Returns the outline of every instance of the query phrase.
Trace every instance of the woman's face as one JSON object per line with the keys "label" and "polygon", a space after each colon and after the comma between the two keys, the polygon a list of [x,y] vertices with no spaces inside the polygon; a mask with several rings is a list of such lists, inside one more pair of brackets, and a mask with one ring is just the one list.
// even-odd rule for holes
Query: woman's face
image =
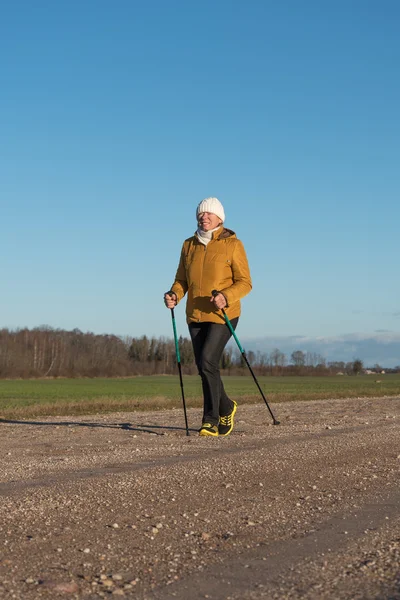
{"label": "woman's face", "polygon": [[199,213],[198,218],[198,223],[200,227],[203,231],[208,231],[217,228],[222,222],[218,216],[213,213],[207,212],[202,212],[204,213]]}

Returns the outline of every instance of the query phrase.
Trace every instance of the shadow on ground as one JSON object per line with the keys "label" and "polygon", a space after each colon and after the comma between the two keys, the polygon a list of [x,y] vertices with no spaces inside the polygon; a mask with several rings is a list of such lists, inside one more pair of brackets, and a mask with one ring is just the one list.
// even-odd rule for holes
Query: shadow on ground
{"label": "shadow on ground", "polygon": [[[161,430],[166,430],[187,431],[184,427],[169,426],[150,424],[133,424],[128,422],[122,423],[112,423],[108,424],[92,422],[60,421],[55,422],[47,421],[16,420],[10,419],[0,418],[0,423],[8,424],[41,426],[76,427],[101,428],[120,429],[128,431],[141,432],[157,435],[165,435]],[[198,432],[198,429],[189,429],[190,432]]]}

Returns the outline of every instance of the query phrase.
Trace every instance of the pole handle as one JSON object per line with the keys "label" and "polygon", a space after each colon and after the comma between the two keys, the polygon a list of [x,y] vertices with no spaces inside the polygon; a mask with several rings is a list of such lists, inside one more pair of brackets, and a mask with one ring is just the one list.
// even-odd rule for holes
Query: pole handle
{"label": "pole handle", "polygon": [[[179,366],[181,361],[180,356],[178,338],[175,319],[174,308],[171,308],[171,314],[173,327],[174,337],[175,346],[177,361],[177,362]],[[170,289],[169,291],[164,294],[172,297],[172,293],[176,296]]]}
{"label": "pole handle", "polygon": [[[177,302],[177,298],[175,293],[171,290],[165,292],[164,296],[168,296],[173,299],[173,296],[175,296],[175,303]],[[172,311],[172,316],[174,313],[174,308],[173,306],[170,310]],[[176,307],[176,304],[175,305]]]}

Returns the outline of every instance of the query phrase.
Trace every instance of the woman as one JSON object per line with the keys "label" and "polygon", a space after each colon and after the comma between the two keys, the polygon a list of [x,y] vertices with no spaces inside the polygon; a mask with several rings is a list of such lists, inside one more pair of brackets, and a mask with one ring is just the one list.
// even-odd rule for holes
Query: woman
{"label": "woman", "polygon": [[[204,404],[202,425],[199,432],[200,436],[225,436],[230,434],[233,428],[237,404],[227,396],[220,376],[219,365],[224,349],[231,335],[221,310],[224,309],[234,329],[236,328],[240,314],[240,299],[250,292],[252,286],[248,263],[243,245],[234,232],[224,227],[225,215],[223,206],[217,198],[207,198],[199,203],[196,212],[198,228],[194,235],[184,241],[178,268],[173,286],[164,296],[165,306],[173,309],[188,292],[186,314],[196,362],[202,381]],[[212,296],[212,290],[218,290],[219,294]]]}

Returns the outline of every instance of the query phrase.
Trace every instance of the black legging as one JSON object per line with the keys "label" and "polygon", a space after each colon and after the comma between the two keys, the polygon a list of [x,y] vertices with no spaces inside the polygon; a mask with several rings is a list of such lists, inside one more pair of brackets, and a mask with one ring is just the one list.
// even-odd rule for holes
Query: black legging
{"label": "black legging", "polygon": [[[228,341],[232,334],[229,328],[226,324],[220,324],[209,322],[201,323],[190,323],[189,328],[197,367],[202,380],[204,403],[203,423],[208,423],[218,425],[220,416],[225,416],[231,412],[233,408],[233,403],[226,394],[220,375],[219,366],[223,351]],[[231,320],[232,328],[236,329],[239,319],[235,318]]]}

